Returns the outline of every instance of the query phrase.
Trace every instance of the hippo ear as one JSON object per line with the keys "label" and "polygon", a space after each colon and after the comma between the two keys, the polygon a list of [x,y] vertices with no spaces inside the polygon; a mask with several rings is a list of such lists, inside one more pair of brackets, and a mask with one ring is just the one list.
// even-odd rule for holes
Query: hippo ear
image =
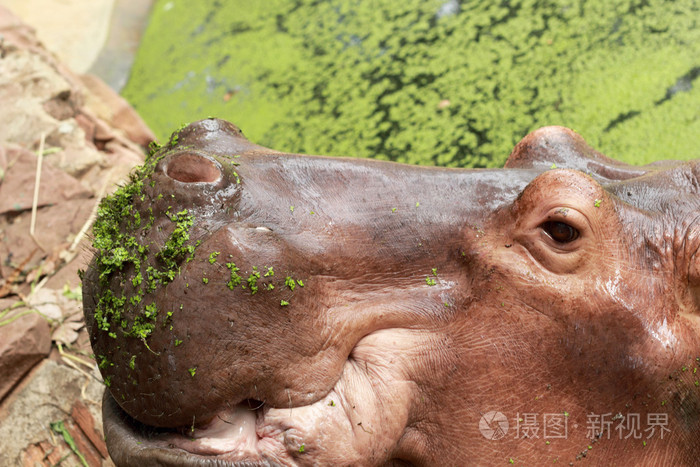
{"label": "hippo ear", "polygon": [[532,168],[545,170],[553,167],[574,169],[609,180],[625,180],[643,175],[647,172],[642,168],[631,166],[611,159],[590,147],[580,135],[567,128],[556,126],[540,128],[530,133],[517,144],[505,164],[505,168]]}

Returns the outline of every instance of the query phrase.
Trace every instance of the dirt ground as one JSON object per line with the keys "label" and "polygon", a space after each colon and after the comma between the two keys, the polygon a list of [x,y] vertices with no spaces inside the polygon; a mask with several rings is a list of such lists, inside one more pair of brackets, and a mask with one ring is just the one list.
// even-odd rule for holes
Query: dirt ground
{"label": "dirt ground", "polygon": [[90,257],[90,227],[100,198],[128,176],[129,171],[143,160],[143,147],[154,138],[152,133],[132,108],[96,76],[74,74],[39,42],[34,31],[0,5],[0,199],[0,466],[111,465],[102,434],[101,399],[104,387],[94,362],[83,320],[80,281],[76,272],[86,268]]}

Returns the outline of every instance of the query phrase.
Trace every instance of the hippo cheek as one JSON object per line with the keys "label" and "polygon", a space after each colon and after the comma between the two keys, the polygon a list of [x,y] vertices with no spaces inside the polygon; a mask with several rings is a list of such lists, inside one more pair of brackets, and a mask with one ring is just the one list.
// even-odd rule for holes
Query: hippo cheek
{"label": "hippo cheek", "polygon": [[373,305],[361,305],[360,313],[345,305],[339,311],[332,289],[320,277],[310,277],[308,257],[272,229],[238,223],[220,228],[199,245],[195,259],[184,264],[179,275],[155,299],[162,310],[174,310],[169,328],[159,329],[150,336],[147,349],[138,339],[123,342],[117,354],[108,354],[112,361],[123,361],[136,354],[136,371],[113,379],[111,391],[119,407],[111,400],[105,400],[105,417],[111,452],[120,464],[130,462],[122,456],[136,448],[139,454],[132,458],[149,463],[155,460],[176,465],[211,456],[230,462],[310,462],[328,465],[378,465],[398,455],[397,446],[405,431],[415,390],[411,372],[423,358],[426,337],[423,333],[386,327],[386,323],[372,323]]}
{"label": "hippo cheek", "polygon": [[[182,313],[173,320],[174,331],[186,337],[176,351],[185,358],[179,365],[197,368],[197,376],[217,387],[215,400],[236,404],[248,399],[260,400],[269,405],[283,407],[304,405],[320,399],[336,384],[344,363],[361,334],[361,321],[355,326],[345,326],[342,338],[336,331],[341,325],[326,313],[331,304],[319,280],[309,280],[308,259],[272,230],[258,226],[237,224],[223,227],[200,245],[201,257],[184,266],[181,277],[172,282],[172,295],[182,297]],[[185,399],[206,402],[201,392],[194,389]],[[208,417],[195,405],[191,411],[199,417]],[[188,349],[208,348],[206,354]]]}

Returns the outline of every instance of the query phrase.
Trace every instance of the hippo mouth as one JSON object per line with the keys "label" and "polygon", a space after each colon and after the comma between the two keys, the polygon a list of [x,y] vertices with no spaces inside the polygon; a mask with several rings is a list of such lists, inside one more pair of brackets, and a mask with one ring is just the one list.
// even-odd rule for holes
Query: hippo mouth
{"label": "hippo mouth", "polygon": [[[151,462],[157,461],[158,465],[208,465],[214,461],[216,465],[237,466],[249,466],[296,465],[308,463],[313,449],[300,441],[309,437],[304,435],[307,414],[319,419],[327,419],[331,416],[325,406],[334,406],[339,399],[334,391],[327,397],[309,406],[284,409],[266,407],[263,402],[250,400],[223,410],[207,423],[198,427],[183,427],[179,429],[161,429],[142,424],[124,413],[107,391],[104,398],[105,428],[118,458],[122,453]],[[118,463],[130,464],[120,459]],[[306,455],[304,462],[299,458]]]}
{"label": "hippo mouth", "polygon": [[408,408],[405,403],[412,386],[380,357],[372,364],[367,358],[367,349],[376,350],[377,336],[380,340],[410,331],[382,330],[362,339],[350,355],[335,386],[317,401],[306,405],[287,407],[273,407],[264,402],[250,399],[224,407],[205,423],[193,419],[192,425],[175,428],[158,428],[141,423],[122,410],[109,392],[105,392],[103,406],[106,439],[112,456],[117,465],[184,465],[251,466],[342,465],[412,465],[409,459],[403,459],[398,447],[408,424]]}
{"label": "hippo mouth", "polygon": [[184,427],[178,430],[160,429],[141,424],[124,413],[110,396],[104,397],[105,411],[110,414],[106,429],[110,436],[118,439],[119,451],[152,461],[158,460],[159,465],[207,465],[215,460],[217,465],[244,466],[298,465],[309,463],[314,450],[300,440],[308,439],[302,426],[306,421],[306,415],[314,416],[318,419],[329,419],[331,415],[325,406],[337,404],[337,394],[331,392],[327,397],[310,406],[287,409],[266,407],[259,401],[247,401],[219,413],[208,423],[198,428]]}

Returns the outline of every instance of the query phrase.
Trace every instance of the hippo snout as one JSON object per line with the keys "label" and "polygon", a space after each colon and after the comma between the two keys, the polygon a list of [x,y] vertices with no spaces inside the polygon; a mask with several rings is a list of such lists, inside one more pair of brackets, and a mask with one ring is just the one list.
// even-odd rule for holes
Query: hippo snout
{"label": "hippo snout", "polygon": [[[134,173],[130,182],[102,201],[93,231],[95,255],[83,278],[84,310],[94,352],[106,385],[103,407],[107,445],[117,465],[492,465],[509,460],[535,465],[586,458],[602,464],[658,462],[690,466],[700,455],[700,324],[698,320],[699,162],[633,167],[616,162],[591,149],[579,134],[557,126],[535,131],[519,142],[504,169],[470,170],[410,166],[378,161],[280,153],[249,142],[233,124],[209,118],[180,129]],[[628,433],[635,422],[644,438]]]}

